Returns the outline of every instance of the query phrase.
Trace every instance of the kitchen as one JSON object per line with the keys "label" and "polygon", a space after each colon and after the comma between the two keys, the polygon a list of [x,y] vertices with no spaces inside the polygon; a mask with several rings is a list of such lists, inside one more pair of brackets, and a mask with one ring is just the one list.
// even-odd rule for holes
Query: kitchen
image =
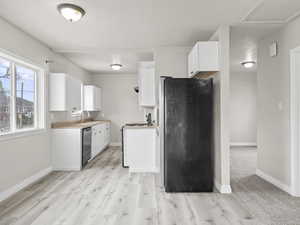
{"label": "kitchen", "polygon": [[[200,117],[205,119],[200,124],[208,135],[203,138],[204,143],[202,151],[207,151],[207,157],[202,159],[207,165],[206,169],[210,175],[204,175],[209,177],[201,183],[210,183],[209,187],[202,191],[213,191],[212,154],[213,150],[211,146],[212,134],[212,120],[211,116],[212,99],[203,105],[194,113],[202,92],[192,94],[186,91],[183,84],[179,89],[184,91],[174,98],[178,99],[183,95],[194,95],[199,97],[195,98],[196,102],[186,104],[187,99],[183,99],[174,106],[174,110],[184,104],[186,112],[177,115],[175,111],[167,116],[167,112],[163,113],[164,109],[169,107],[166,102],[170,101],[164,95],[164,80],[169,82],[168,77],[160,78],[158,85],[155,72],[155,62],[151,61],[138,63],[138,87],[132,87],[131,92],[136,91],[139,107],[143,110],[147,120],[143,122],[126,123],[121,129],[122,137],[122,166],[129,169],[129,173],[161,173],[163,179],[168,177],[167,168],[163,170],[161,164],[173,164],[175,159],[169,162],[164,158],[169,155],[163,150],[168,144],[174,148],[177,144],[174,138],[167,141],[164,129],[182,129],[183,138],[177,139],[181,142],[193,143],[193,138],[186,140],[191,135],[197,140],[202,130],[190,126]],[[83,120],[70,122],[64,121],[51,124],[52,134],[51,142],[53,171],[80,170],[107,148],[110,143],[110,120],[95,120],[91,117]],[[102,99],[101,88],[94,85],[84,85],[79,81],[66,74],[58,73],[49,73],[49,112],[54,113],[67,111],[74,117],[83,115],[83,112],[93,113],[102,111]],[[186,78],[177,78],[178,82],[186,82],[189,86],[193,82],[199,85],[198,89],[204,90],[210,86],[212,97],[212,83],[206,76],[218,71],[218,42],[198,42],[188,56],[190,78],[196,75],[205,78],[209,81]],[[187,151],[191,154],[193,148],[197,149],[202,144],[197,142]],[[158,100],[157,85],[161,86],[161,99]],[[183,184],[182,190],[176,190],[184,192],[189,184]],[[169,124],[164,122],[168,117],[174,121]],[[185,149],[184,145],[176,150],[179,153]],[[160,111],[161,122],[160,127],[158,122],[159,118],[158,111]],[[199,170],[200,168],[190,168],[190,172]],[[190,190],[202,190],[191,186]],[[181,124],[181,128],[176,126],[173,122]],[[209,114],[204,116],[203,111]],[[200,159],[194,158],[195,162]],[[177,164],[184,160],[180,159]],[[165,145],[160,145],[161,141]],[[175,173],[180,174],[180,170]],[[159,102],[161,105],[159,110]],[[192,180],[196,180],[195,176]]]}
{"label": "kitchen", "polygon": [[[93,75],[89,78],[84,80],[73,75],[72,72],[78,73],[80,70],[73,68],[68,72],[64,68],[60,59],[54,55],[48,57],[34,67],[34,63],[22,59],[9,53],[3,53],[2,57],[14,66],[20,63],[28,68],[32,68],[34,74],[30,84],[26,81],[22,87],[21,98],[23,91],[34,92],[32,115],[35,115],[28,133],[33,132],[37,134],[43,134],[49,125],[49,136],[50,166],[37,177],[42,176],[50,171],[81,171],[91,162],[96,159],[111,146],[120,147],[122,151],[122,159],[120,164],[131,173],[154,173],[161,174],[161,181],[164,186],[163,177],[168,177],[164,170],[165,156],[163,149],[167,142],[164,136],[164,127],[169,125],[163,121],[166,117],[163,112],[164,105],[163,86],[163,79],[170,80],[166,77],[180,78],[188,83],[195,82],[205,86],[203,82],[214,76],[219,70],[219,48],[218,41],[198,41],[191,50],[190,47],[160,48],[151,53],[143,53],[144,62],[138,60],[134,67],[137,72],[134,76],[127,74],[128,67],[124,58],[125,66],[118,61],[108,65],[110,73],[118,73],[113,75]],[[209,152],[205,161],[209,162],[206,169],[210,171],[209,188],[204,190],[213,191],[212,147],[209,147],[212,139],[212,118],[208,118],[208,135],[205,150]],[[2,137],[3,140],[9,140],[17,136],[28,135],[22,130],[15,130],[14,119],[12,119],[12,124],[8,123],[7,128],[10,132]],[[164,60],[172,65],[180,63],[180,72],[166,73],[162,71]],[[71,10],[82,12],[83,8],[61,4],[57,9],[63,17],[65,16],[62,9],[70,7]],[[114,86],[119,85],[113,93],[109,84],[105,84],[106,77],[110,77],[110,81]],[[187,133],[192,122],[186,120],[178,121],[186,123],[183,133]],[[111,101],[110,97],[117,94],[123,88],[123,92],[117,96],[118,103]],[[127,87],[121,80],[130,77],[130,83]],[[130,102],[131,107],[120,107],[122,103],[126,105]],[[175,108],[186,102],[183,98],[182,103],[178,102]],[[13,74],[13,79],[18,79],[19,74]],[[185,118],[192,116],[187,113],[181,116]],[[136,115],[127,120],[129,114]],[[166,58],[166,54],[173,57],[174,64],[171,57]],[[71,23],[78,23],[74,18]],[[203,111],[211,112],[204,107]],[[7,67],[7,75],[11,67]],[[176,143],[174,138],[170,143]],[[83,21],[86,13],[82,14]],[[181,191],[188,191],[184,187]],[[197,81],[196,76],[201,79]],[[211,103],[208,109],[212,108]],[[75,60],[70,55],[71,60]],[[113,115],[117,115],[117,120]]]}
{"label": "kitchen", "polygon": [[[192,0],[190,5],[176,0],[171,8],[167,2],[160,3],[111,1],[38,1],[20,2],[16,0],[3,0],[0,4],[0,100],[1,104],[0,143],[0,224],[64,224],[68,225],[85,224],[89,225],[104,224],[224,224],[247,223],[260,224],[257,215],[252,213],[259,207],[248,207],[250,203],[245,201],[252,193],[241,193],[239,184],[233,183],[237,189],[231,190],[229,125],[230,85],[230,28],[223,18],[218,18],[229,3],[219,3],[218,7],[210,2]],[[250,1],[241,3],[235,2],[234,7],[240,7],[240,11],[251,8]],[[207,30],[208,21],[214,21]],[[228,24],[232,24],[231,18],[227,18]],[[233,13],[240,18],[238,10]],[[233,14],[229,9],[228,17]],[[216,10],[215,16],[210,12]]]}

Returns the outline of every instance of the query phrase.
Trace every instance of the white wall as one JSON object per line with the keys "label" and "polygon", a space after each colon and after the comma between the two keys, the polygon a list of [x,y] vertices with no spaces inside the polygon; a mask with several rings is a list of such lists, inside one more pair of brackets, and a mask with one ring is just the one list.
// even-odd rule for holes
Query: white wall
{"label": "white wall", "polygon": [[[50,143],[49,132],[47,129],[46,132],[30,136],[0,142],[0,193],[5,190],[21,182],[25,179],[51,166],[50,161]],[[55,60],[54,64],[50,66],[51,71],[66,72],[84,81],[84,82],[90,80],[89,74],[85,71],[76,66],[62,56],[54,53],[46,46],[0,18],[0,32],[1,36],[0,41],[0,51],[2,49],[8,51],[13,54],[22,57],[32,63],[43,67],[47,72],[49,68],[44,62],[46,59]],[[49,117],[47,113],[47,118]]]}
{"label": "white wall", "polygon": [[155,69],[156,71],[157,77],[162,76],[171,76],[177,78],[187,78],[188,76],[188,70],[187,66],[188,64],[187,60],[188,54],[191,48],[192,47],[159,47],[161,48],[156,48],[154,52]]}
{"label": "white wall", "polygon": [[231,193],[230,180],[230,142],[229,144],[230,136],[230,28],[227,26],[221,26],[211,38],[210,40],[219,41],[219,57],[220,71],[214,75],[214,173],[215,187],[222,193]]}
{"label": "white wall", "polygon": [[230,142],[233,144],[256,144],[257,134],[257,109],[256,105],[257,91],[257,73],[253,72],[231,72],[230,77]]}
{"label": "white wall", "polygon": [[117,143],[121,143],[121,127],[127,123],[145,122],[144,114],[143,110],[139,108],[138,103],[138,94],[134,92],[133,88],[137,85],[137,74],[110,74],[106,75],[100,74],[102,75],[92,75],[92,84],[96,85],[102,88],[102,113],[104,113],[104,117],[100,116],[99,115],[99,119],[106,119],[111,120],[111,142]]}
{"label": "white wall", "polygon": [[[290,131],[289,127],[290,111],[290,61],[289,51],[300,45],[300,18],[298,18],[284,27],[279,31],[261,40],[259,44],[258,55],[258,142],[258,169],[264,173],[279,181],[284,185],[290,186],[291,182],[290,163],[291,165],[290,150]],[[269,56],[269,46],[273,41],[278,41],[278,56],[273,58]]]}

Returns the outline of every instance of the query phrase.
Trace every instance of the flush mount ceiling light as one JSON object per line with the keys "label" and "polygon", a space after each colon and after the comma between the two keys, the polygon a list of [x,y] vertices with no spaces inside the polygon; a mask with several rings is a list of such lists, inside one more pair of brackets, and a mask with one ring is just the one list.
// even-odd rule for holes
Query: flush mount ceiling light
{"label": "flush mount ceiling light", "polygon": [[122,67],[122,65],[120,64],[112,64],[110,65],[113,70],[117,70],[116,71],[121,69]]}
{"label": "flush mount ceiling light", "polygon": [[82,8],[76,5],[68,3],[58,4],[57,8],[61,15],[67,20],[71,22],[75,22],[80,20],[85,14],[85,10]]}
{"label": "flush mount ceiling light", "polygon": [[244,62],[243,62],[240,64],[246,68],[251,68],[257,63],[254,61],[246,61]]}

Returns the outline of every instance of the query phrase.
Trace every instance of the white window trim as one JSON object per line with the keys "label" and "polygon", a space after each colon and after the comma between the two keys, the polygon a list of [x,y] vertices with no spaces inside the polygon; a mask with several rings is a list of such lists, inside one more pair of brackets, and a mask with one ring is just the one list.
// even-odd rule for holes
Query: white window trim
{"label": "white window trim", "polygon": [[29,129],[25,129],[14,131],[16,132],[11,132],[3,134],[0,135],[0,142],[5,141],[6,141],[19,138],[30,136],[42,134],[47,132],[47,129],[45,128],[33,128]]}
{"label": "white window trim", "polygon": [[[14,55],[14,54],[7,53],[7,51],[0,49],[0,57],[12,62],[11,67],[14,75],[15,73],[15,66],[18,65],[23,66],[27,68],[32,69],[36,72],[35,79],[35,116],[34,120],[35,127],[26,129],[17,130],[15,126],[16,126],[16,118],[15,113],[16,115],[15,107],[12,107],[11,112],[14,116],[11,117],[13,121],[11,121],[12,131],[10,132],[0,134],[0,141],[4,141],[16,138],[34,135],[46,132],[47,131],[46,124],[46,84],[46,80],[45,75],[46,77],[45,69],[32,63],[29,63],[30,61]],[[11,101],[15,101],[15,76],[12,76],[11,80],[12,84],[12,96]],[[11,103],[12,105],[16,105],[12,102]]]}

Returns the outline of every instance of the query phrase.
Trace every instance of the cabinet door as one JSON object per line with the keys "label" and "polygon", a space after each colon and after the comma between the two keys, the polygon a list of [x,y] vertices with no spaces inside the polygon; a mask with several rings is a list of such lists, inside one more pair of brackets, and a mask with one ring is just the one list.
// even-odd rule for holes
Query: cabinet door
{"label": "cabinet door", "polygon": [[100,127],[101,132],[101,136],[100,141],[101,150],[99,151],[103,151],[105,146],[105,138],[106,128],[105,124],[101,124],[101,129]]}
{"label": "cabinet door", "polygon": [[102,126],[98,125],[96,127],[96,131],[97,135],[96,133],[97,143],[97,149],[96,151],[98,155],[101,151],[101,127]]}
{"label": "cabinet door", "polygon": [[105,130],[106,128],[105,133],[105,145],[108,145],[110,142],[110,123],[108,123],[107,122],[106,126]]}
{"label": "cabinet door", "polygon": [[142,106],[150,107],[154,107],[156,105],[155,84],[155,73],[154,62],[144,62],[140,64],[139,73],[139,100],[140,100],[139,104]]}
{"label": "cabinet door", "polygon": [[192,77],[194,73],[193,66],[193,51],[191,50],[188,56],[188,76],[191,77]]}
{"label": "cabinet door", "polygon": [[91,85],[85,85],[84,88],[84,110],[87,111],[100,111],[101,109],[101,89],[95,86]]}
{"label": "cabinet door", "polygon": [[97,131],[95,127],[93,127],[92,130],[92,158],[94,158],[97,154]]}
{"label": "cabinet door", "polygon": [[207,42],[198,42],[197,45],[198,46],[197,51],[198,56],[197,57],[197,71],[218,71],[219,69],[218,60],[219,62],[218,55],[218,42],[216,41],[209,41]]}
{"label": "cabinet door", "polygon": [[81,106],[82,96],[81,98],[82,86],[81,81],[74,78],[66,74],[62,73],[52,73],[50,74],[49,83],[49,105],[50,111],[66,111],[75,112],[81,110]]}
{"label": "cabinet door", "polygon": [[198,49],[197,45],[195,46],[194,47],[192,51],[192,63],[193,75],[197,73],[198,71],[198,60],[199,62],[198,55]]}
{"label": "cabinet door", "polygon": [[52,111],[68,111],[67,104],[66,94],[67,90],[67,75],[62,73],[51,73],[49,76],[49,110]]}
{"label": "cabinet door", "polygon": [[84,111],[92,111],[94,106],[94,99],[93,86],[89,85],[85,85],[84,88]]}
{"label": "cabinet door", "polygon": [[191,77],[197,73],[198,61],[198,56],[197,45],[195,45],[190,52],[188,56],[188,71],[189,77]]}
{"label": "cabinet door", "polygon": [[81,109],[81,97],[82,85],[81,81],[73,78],[69,76],[67,76],[67,94],[66,92],[67,98],[67,108],[72,112],[80,111]]}
{"label": "cabinet door", "polygon": [[102,104],[101,99],[101,88],[96,87],[95,90],[95,105],[97,110],[101,110],[101,102]]}

